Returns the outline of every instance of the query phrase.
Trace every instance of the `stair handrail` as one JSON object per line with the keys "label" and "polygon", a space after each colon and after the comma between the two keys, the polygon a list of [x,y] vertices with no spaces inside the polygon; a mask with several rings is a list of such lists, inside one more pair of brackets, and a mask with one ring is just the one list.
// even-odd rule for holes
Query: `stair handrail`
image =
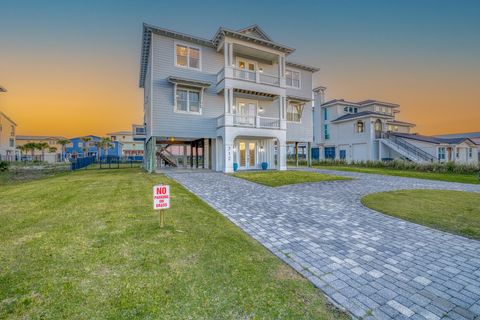
{"label": "stair handrail", "polygon": [[388,132],[387,132],[383,134],[384,138],[385,138],[397,144],[398,146],[420,158],[426,161],[434,162],[435,161],[435,157],[433,156],[421,149],[395,135]]}

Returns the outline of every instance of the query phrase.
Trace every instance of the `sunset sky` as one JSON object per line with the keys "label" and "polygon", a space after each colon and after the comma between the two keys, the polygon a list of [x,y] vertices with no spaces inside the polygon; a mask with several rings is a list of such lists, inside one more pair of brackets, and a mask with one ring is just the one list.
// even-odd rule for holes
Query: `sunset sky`
{"label": "sunset sky", "polygon": [[480,1],[407,0],[397,1],[286,1],[215,1],[45,1],[0,0],[0,85],[9,91],[0,95],[0,109],[18,123],[18,134],[75,136],[89,134],[103,135],[107,132],[130,129],[132,123],[142,123],[143,94],[138,84],[142,22],[160,26],[210,39],[220,25],[235,29],[258,23],[275,41],[297,48],[289,60],[320,67],[321,71],[316,74],[314,84],[327,86],[327,99],[344,98],[348,100],[376,99],[400,104],[402,111],[398,119],[418,123],[415,131],[428,134],[480,131]]}

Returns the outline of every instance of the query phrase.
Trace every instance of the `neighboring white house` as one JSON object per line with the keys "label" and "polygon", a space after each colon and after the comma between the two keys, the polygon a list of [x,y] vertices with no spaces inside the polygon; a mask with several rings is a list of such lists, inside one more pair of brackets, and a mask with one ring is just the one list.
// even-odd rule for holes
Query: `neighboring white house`
{"label": "neighboring white house", "polygon": [[211,40],[144,24],[143,33],[140,78],[140,87],[144,89],[145,167],[149,172],[165,166],[210,168],[217,171],[232,172],[235,168],[239,170],[258,169],[265,165],[270,169],[286,170],[287,144],[297,145],[301,143],[309,146],[313,141],[312,74],[319,69],[285,60],[295,49],[273,41],[257,24],[237,31],[221,27]]}
{"label": "neighboring white house", "polygon": [[469,132],[469,133],[449,134],[436,136],[436,137],[441,138],[445,138],[449,139],[456,138],[467,138],[474,142],[476,145],[479,160],[480,162],[480,132]]}
{"label": "neighboring white house", "polygon": [[346,101],[342,99],[338,100],[324,101],[326,87],[315,88],[314,132],[315,142],[318,149],[317,153],[320,159],[340,159],[349,162],[358,161],[403,159],[419,163],[452,161],[459,163],[478,163],[478,157],[475,143],[468,138],[446,139],[423,136],[411,133],[414,124],[396,119],[401,107],[397,104],[373,100],[368,100],[357,102]]}
{"label": "neighboring white house", "polygon": [[20,135],[16,135],[16,141],[17,149],[29,143],[35,143],[39,144],[44,143],[48,145],[43,151],[36,149],[33,150],[33,159],[32,156],[32,150],[24,150],[20,152],[22,160],[23,159],[43,161],[50,163],[53,163],[62,161],[62,145],[57,142],[61,140],[66,140],[66,138],[61,136],[38,136]]}
{"label": "neighboring white house", "polygon": [[143,141],[138,141],[134,140],[134,133],[131,131],[119,131],[117,132],[107,133],[107,136],[113,141],[119,141],[122,145],[122,156],[127,157],[143,157],[144,151],[144,145]]}
{"label": "neighboring white house", "polygon": [[0,160],[12,161],[16,160],[16,155],[17,153],[15,140],[16,134],[16,123],[6,115],[0,111]]}

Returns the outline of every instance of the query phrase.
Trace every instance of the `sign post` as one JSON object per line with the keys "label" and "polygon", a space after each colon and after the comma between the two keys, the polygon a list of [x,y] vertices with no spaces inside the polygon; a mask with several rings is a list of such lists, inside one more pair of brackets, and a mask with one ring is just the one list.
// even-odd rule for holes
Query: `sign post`
{"label": "sign post", "polygon": [[170,186],[168,185],[158,185],[153,187],[153,209],[156,210],[160,210],[160,227],[163,228],[164,224],[165,217],[165,213],[164,209],[169,209],[170,207]]}

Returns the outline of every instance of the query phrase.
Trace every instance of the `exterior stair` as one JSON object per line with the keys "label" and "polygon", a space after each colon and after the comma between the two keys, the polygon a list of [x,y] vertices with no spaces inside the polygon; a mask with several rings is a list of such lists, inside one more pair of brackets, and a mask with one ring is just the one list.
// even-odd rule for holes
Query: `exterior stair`
{"label": "exterior stair", "polygon": [[400,154],[408,160],[415,162],[421,163],[432,162],[436,162],[437,160],[435,157],[421,149],[401,138],[391,133],[386,133],[382,134],[382,139],[379,141]]}
{"label": "exterior stair", "polygon": [[159,156],[164,162],[165,160],[165,164],[171,167],[177,167],[177,164],[175,156],[170,152],[167,149],[169,145],[168,145],[161,147],[159,151]]}

